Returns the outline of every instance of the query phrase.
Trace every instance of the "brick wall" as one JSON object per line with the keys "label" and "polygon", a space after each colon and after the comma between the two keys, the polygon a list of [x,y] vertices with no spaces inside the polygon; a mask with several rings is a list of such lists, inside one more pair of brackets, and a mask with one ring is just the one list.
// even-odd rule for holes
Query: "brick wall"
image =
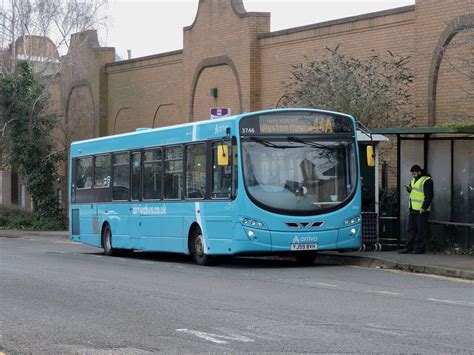
{"label": "brick wall", "polygon": [[107,130],[108,134],[122,133],[132,131],[139,127],[158,127],[185,122],[182,111],[182,76],[183,68],[181,51],[179,51],[141,58],[106,65],[107,85],[107,101],[108,105],[107,116]]}

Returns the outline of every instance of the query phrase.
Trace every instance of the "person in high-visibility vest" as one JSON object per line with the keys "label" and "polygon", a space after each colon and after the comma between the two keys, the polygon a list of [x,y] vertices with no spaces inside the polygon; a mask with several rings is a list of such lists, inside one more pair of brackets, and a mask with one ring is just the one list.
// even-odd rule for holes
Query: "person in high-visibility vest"
{"label": "person in high-visibility vest", "polygon": [[431,207],[434,194],[433,180],[429,174],[424,173],[422,168],[418,165],[414,165],[410,170],[412,177],[410,184],[405,186],[409,195],[409,210],[408,233],[408,240],[405,248],[399,251],[401,253],[405,253],[424,254],[426,245],[428,232],[428,219],[432,206]]}

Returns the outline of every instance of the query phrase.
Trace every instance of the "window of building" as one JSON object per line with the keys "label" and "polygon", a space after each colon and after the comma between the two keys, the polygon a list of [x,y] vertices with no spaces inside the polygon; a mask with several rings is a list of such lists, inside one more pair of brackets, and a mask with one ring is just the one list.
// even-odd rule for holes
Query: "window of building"
{"label": "window of building", "polygon": [[194,198],[203,199],[206,194],[206,146],[203,142],[202,144],[194,144],[186,147],[186,198]]}
{"label": "window of building", "polygon": [[117,153],[113,155],[113,200],[129,200],[130,178],[130,156],[128,152],[123,153]]}
{"label": "window of building", "polygon": [[174,147],[170,147],[165,149],[165,158],[164,189],[164,195],[165,199],[181,199],[182,197],[183,164],[183,149],[179,145]]}
{"label": "window of building", "polygon": [[111,174],[111,164],[110,155],[106,155],[96,156],[95,159],[94,183],[94,188],[106,188],[110,186]]}
{"label": "window of building", "polygon": [[143,199],[149,200],[152,199],[161,199],[162,165],[162,156],[161,149],[154,149],[152,150],[148,150],[144,152],[143,171]]}
{"label": "window of building", "polygon": [[93,174],[92,167],[92,157],[87,157],[89,158],[81,158],[77,160],[77,188],[80,189],[88,189],[92,187],[92,178]]}

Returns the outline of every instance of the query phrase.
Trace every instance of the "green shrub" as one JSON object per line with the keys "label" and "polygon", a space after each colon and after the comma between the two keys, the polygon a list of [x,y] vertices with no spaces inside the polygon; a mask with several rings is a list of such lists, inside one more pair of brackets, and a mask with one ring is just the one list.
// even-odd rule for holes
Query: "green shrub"
{"label": "green shrub", "polygon": [[13,208],[0,207],[0,228],[5,229],[19,229],[42,230],[66,230],[66,219],[64,213],[59,214],[56,218],[47,220],[42,219],[40,222],[34,213],[19,208],[11,207]]}

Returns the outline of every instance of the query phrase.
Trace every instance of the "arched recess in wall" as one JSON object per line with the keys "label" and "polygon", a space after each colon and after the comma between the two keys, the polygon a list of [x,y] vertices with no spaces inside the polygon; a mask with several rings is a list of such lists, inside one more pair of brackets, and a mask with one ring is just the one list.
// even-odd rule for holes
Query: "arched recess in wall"
{"label": "arched recess in wall", "polygon": [[[215,104],[222,106],[226,105],[232,99],[239,112],[231,112],[237,114],[243,112],[242,92],[239,74],[235,65],[229,56],[220,56],[202,60],[197,67],[193,78],[189,110],[189,122],[194,121],[195,113],[195,108],[205,111],[202,107],[208,105],[207,110]],[[205,90],[209,90],[214,87],[218,87],[218,97],[216,102],[210,95],[210,92]],[[210,74],[212,69],[216,75],[206,75],[203,79],[206,69]],[[225,80],[232,76],[235,86]],[[235,89],[235,95],[232,97],[227,93]],[[198,89],[204,91],[200,98]],[[205,119],[209,115],[207,111],[206,115]],[[217,76],[222,74],[224,77]]]}
{"label": "arched recess in wall", "polygon": [[166,104],[160,104],[157,108],[154,115],[151,128],[157,128],[171,125],[177,123],[176,121],[178,108],[175,104],[170,103]]}
{"label": "arched recess in wall", "polygon": [[436,115],[436,99],[439,71],[442,59],[447,47],[455,36],[455,35],[464,30],[474,28],[474,14],[470,14],[466,15],[460,16],[451,21],[441,35],[438,41],[435,52],[434,52],[431,65],[428,86],[428,126],[435,126],[437,122]]}
{"label": "arched recess in wall", "polygon": [[135,130],[134,111],[132,107],[123,107],[118,110],[115,117],[114,124],[113,134],[117,134],[131,132]]}
{"label": "arched recess in wall", "polygon": [[95,138],[95,129],[96,125],[95,114],[95,108],[93,100],[92,91],[89,83],[85,80],[81,80],[76,82],[72,85],[66,100],[66,109],[63,130],[66,138],[65,142],[68,144],[73,141],[91,138]]}

